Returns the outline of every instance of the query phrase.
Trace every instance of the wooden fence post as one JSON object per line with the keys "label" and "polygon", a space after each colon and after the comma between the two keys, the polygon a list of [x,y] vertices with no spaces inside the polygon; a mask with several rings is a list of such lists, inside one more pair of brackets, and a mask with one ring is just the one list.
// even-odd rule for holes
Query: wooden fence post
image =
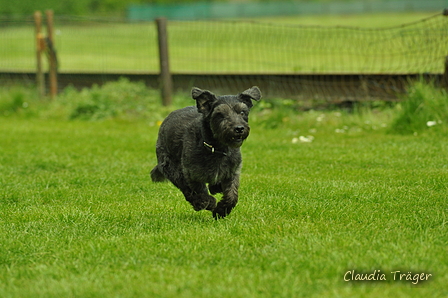
{"label": "wooden fence post", "polygon": [[446,56],[445,59],[444,68],[444,72],[442,76],[442,81],[441,83],[442,87],[448,89],[448,56]]}
{"label": "wooden fence post", "polygon": [[54,37],[53,14],[52,10],[46,10],[47,26],[47,47],[49,63],[49,74],[50,92],[50,96],[53,100],[57,94],[57,66],[58,68],[57,61],[56,50],[54,44]]}
{"label": "wooden fence post", "polygon": [[162,100],[162,105],[166,106],[170,105],[172,101],[172,79],[169,66],[168,42],[167,29],[167,22],[166,18],[157,18],[156,21],[158,36],[159,57],[160,65],[160,80]]}
{"label": "wooden fence post", "polygon": [[39,96],[42,97],[45,95],[45,82],[44,75],[42,67],[42,53],[45,47],[43,36],[41,32],[42,22],[42,15],[40,11],[35,11],[34,16],[35,26],[36,48],[36,83],[38,91]]}

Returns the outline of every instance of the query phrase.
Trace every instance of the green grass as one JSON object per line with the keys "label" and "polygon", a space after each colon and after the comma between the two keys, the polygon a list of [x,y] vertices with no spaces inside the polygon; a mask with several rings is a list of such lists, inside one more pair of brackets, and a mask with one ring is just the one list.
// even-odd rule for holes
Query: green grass
{"label": "green grass", "polygon": [[[425,23],[420,23],[404,28],[386,29],[384,28],[418,21],[434,13],[414,13],[392,14],[383,13],[352,16],[328,16],[268,18],[247,22],[170,22],[168,30],[171,71],[179,73],[203,72],[240,73],[306,73],[312,72],[353,73],[390,73],[425,72],[442,73],[446,51],[443,45],[446,40],[444,36],[438,34],[446,29],[443,16]],[[159,69],[156,29],[154,23],[124,23],[79,21],[77,25],[56,23],[55,44],[58,51],[61,72],[148,72],[157,73]],[[33,36],[34,30],[30,25],[26,27],[5,27],[0,29],[0,35],[5,42],[0,50],[0,68],[5,69],[33,71],[35,67],[35,41]],[[357,26],[363,29],[350,29],[336,26]],[[311,25],[311,27],[301,27],[295,25]],[[329,27],[318,27],[314,25],[323,25]],[[380,29],[372,30],[365,27]]]}
{"label": "green grass", "polygon": [[[353,114],[342,110],[298,112],[289,107],[290,102],[262,101],[253,109],[251,134],[242,148],[244,160],[239,203],[229,217],[215,222],[210,212],[194,212],[177,189],[168,183],[153,184],[148,173],[155,163],[155,144],[159,122],[168,111],[162,109],[158,115],[135,114],[133,118],[110,114],[101,121],[68,120],[70,113],[61,111],[62,106],[32,99],[30,94],[16,87],[9,93],[12,104],[3,104],[0,124],[0,297],[322,297],[444,297],[448,294],[447,223],[447,166],[448,146],[443,134],[428,129],[416,135],[399,135],[387,133],[397,114],[394,108],[362,109]],[[381,282],[345,282],[343,278],[348,269],[371,274],[375,269],[385,273],[388,280]],[[391,271],[433,274],[429,281],[413,285],[409,282],[394,281]],[[135,91],[144,99],[152,96],[140,93],[138,84],[132,89],[124,80],[115,86],[132,97]],[[111,85],[91,92],[97,98],[113,92]],[[190,104],[191,100],[178,95],[175,106]],[[311,143],[300,142],[300,136],[314,136]],[[60,97],[77,98],[70,91]],[[83,93],[80,103],[88,102],[88,96]],[[6,94],[0,94],[0,101],[5,102]]]}
{"label": "green grass", "polygon": [[[434,88],[433,84],[429,84],[419,81],[409,88],[408,94],[400,107],[398,115],[392,124],[392,127],[394,131],[402,133],[417,133],[428,128],[428,127],[433,130],[443,130],[447,127],[441,124],[448,122],[448,107],[447,103],[448,95],[445,89],[438,89]],[[445,130],[444,133],[448,132]]]}

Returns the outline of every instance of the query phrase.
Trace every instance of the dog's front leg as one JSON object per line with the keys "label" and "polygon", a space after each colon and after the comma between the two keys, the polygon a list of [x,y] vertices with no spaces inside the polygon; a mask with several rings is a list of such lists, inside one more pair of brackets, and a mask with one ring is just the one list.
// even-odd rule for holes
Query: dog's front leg
{"label": "dog's front leg", "polygon": [[236,205],[238,201],[239,177],[239,175],[235,175],[232,179],[226,180],[222,182],[223,194],[223,199],[218,203],[216,207],[213,211],[213,215],[215,219],[222,218],[228,215]]}

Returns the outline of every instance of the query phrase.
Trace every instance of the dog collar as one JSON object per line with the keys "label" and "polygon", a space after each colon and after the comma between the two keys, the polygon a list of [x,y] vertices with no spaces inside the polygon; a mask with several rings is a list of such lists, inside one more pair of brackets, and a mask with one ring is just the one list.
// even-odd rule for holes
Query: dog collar
{"label": "dog collar", "polygon": [[209,144],[204,141],[203,144],[205,148],[209,149],[212,153],[216,153],[221,154],[225,156],[227,156],[227,153],[226,153],[222,151],[215,150],[215,146],[214,148],[213,146]]}

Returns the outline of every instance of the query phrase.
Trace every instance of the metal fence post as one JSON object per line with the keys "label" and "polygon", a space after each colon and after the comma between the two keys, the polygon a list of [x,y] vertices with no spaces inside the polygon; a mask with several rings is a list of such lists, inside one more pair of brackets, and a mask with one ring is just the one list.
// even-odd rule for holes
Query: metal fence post
{"label": "metal fence post", "polygon": [[159,59],[160,63],[160,83],[162,99],[162,105],[166,106],[170,105],[172,101],[172,79],[169,66],[168,42],[167,29],[167,22],[166,18],[158,18],[154,21],[156,21],[158,36]]}

